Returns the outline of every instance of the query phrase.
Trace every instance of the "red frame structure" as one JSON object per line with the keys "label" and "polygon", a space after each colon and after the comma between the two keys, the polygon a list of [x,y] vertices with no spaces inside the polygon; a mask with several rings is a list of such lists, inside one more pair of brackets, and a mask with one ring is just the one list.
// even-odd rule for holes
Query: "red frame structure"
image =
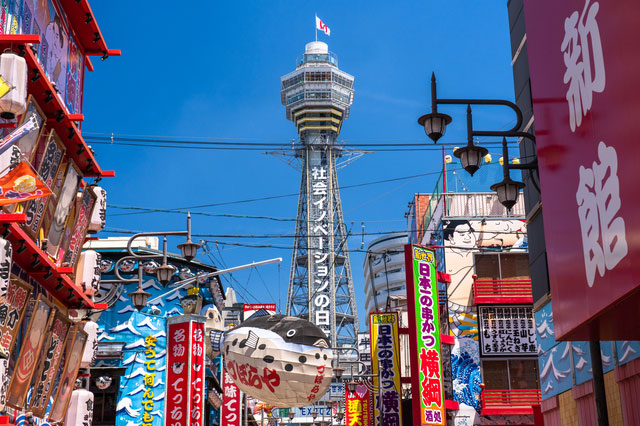
{"label": "red frame structure", "polygon": [[478,279],[476,275],[473,275],[473,288],[474,304],[533,304],[531,279],[513,280],[509,279],[497,280]]}
{"label": "red frame structure", "polygon": [[106,309],[106,304],[96,304],[84,294],[84,290],[76,285],[68,275],[74,273],[72,268],[57,266],[41,248],[24,231],[18,224],[26,222],[26,215],[22,214],[0,214],[0,225],[3,230],[3,237],[10,241],[14,249],[12,261],[17,263],[42,286],[60,301],[70,307],[98,309]]}
{"label": "red frame structure", "polygon": [[41,39],[39,35],[6,35],[0,35],[0,49],[4,50],[9,49],[25,57],[29,70],[28,91],[35,99],[47,117],[47,126],[55,130],[65,145],[67,154],[82,171],[84,177],[108,177],[99,166],[93,154],[81,135],[80,129],[76,126],[75,121],[81,121],[85,118],[80,114],[68,114],[65,107],[59,97],[55,95],[57,91],[46,77],[43,69],[28,44],[39,44]]}
{"label": "red frame structure", "polygon": [[541,391],[538,389],[506,390],[490,390],[484,389],[482,392],[482,415],[530,415],[534,414],[533,406],[541,405]]}
{"label": "red frame structure", "polygon": [[[30,45],[40,43],[41,39],[40,35],[23,34],[11,35],[0,35],[0,47],[3,51],[10,50],[24,57],[29,69],[27,92],[33,96],[47,118],[46,125],[56,131],[66,148],[66,153],[80,169],[84,177],[115,177],[115,171],[103,171],[98,164],[93,153],[82,137],[80,130],[75,122],[84,120],[83,114],[69,114],[38,61]],[[38,245],[18,224],[26,221],[25,214],[0,214],[0,228],[3,232],[3,237],[9,240],[14,248],[13,261],[19,265],[52,295],[67,307],[76,308],[107,309],[105,304],[95,304],[69,276],[74,272],[72,267],[58,267]],[[68,9],[73,5],[88,8],[88,1],[62,1],[65,12],[70,13]],[[2,127],[15,127],[15,123],[3,123]],[[99,46],[107,47],[100,35]],[[85,50],[85,54],[98,54],[98,51],[89,51]],[[69,19],[78,20],[77,12]],[[94,18],[87,25],[92,24],[97,28]],[[81,27],[78,23],[74,22],[73,27]],[[115,55],[119,55],[119,51],[111,51]],[[86,48],[86,39],[81,44]]]}
{"label": "red frame structure", "polygon": [[105,55],[110,56],[120,56],[120,50],[112,50],[108,48],[91,8],[88,0],[60,0],[60,4],[69,22],[73,32],[84,54],[90,56],[101,56]]}

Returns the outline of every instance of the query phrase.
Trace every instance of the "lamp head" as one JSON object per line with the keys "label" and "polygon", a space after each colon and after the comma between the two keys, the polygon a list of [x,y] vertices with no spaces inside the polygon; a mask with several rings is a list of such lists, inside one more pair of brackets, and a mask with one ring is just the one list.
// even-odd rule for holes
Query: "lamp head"
{"label": "lamp head", "polygon": [[512,207],[517,203],[520,190],[525,187],[525,183],[517,181],[513,181],[510,177],[506,177],[500,182],[492,185],[490,189],[496,192],[500,202],[507,210],[511,210]]}
{"label": "lamp head", "polygon": [[349,393],[353,393],[356,391],[357,385],[358,383],[352,380],[348,382],[347,383],[346,385],[349,392]]}
{"label": "lamp head", "polygon": [[172,277],[175,272],[175,268],[164,263],[162,265],[155,268],[156,275],[160,283],[164,286],[170,282]]}
{"label": "lamp head", "polygon": [[338,366],[333,369],[335,376],[338,380],[340,380],[344,372],[344,368]]}
{"label": "lamp head", "polygon": [[473,176],[475,172],[479,169],[482,163],[484,157],[488,154],[488,150],[484,147],[478,146],[472,144],[468,144],[467,146],[460,148],[456,149],[453,153],[454,156],[460,159],[461,164],[464,169]]}
{"label": "lamp head", "polygon": [[452,119],[449,115],[436,112],[432,112],[421,116],[418,120],[418,124],[424,127],[426,135],[430,138],[435,142],[436,142],[444,135],[446,130],[446,126],[451,123]]}
{"label": "lamp head", "polygon": [[184,243],[182,243],[177,246],[181,251],[182,255],[187,261],[191,261],[195,256],[198,250],[201,246],[201,244],[195,243],[189,239]]}
{"label": "lamp head", "polygon": [[133,306],[135,307],[137,311],[141,311],[147,304],[148,299],[151,294],[146,292],[140,288],[128,295],[131,297]]}

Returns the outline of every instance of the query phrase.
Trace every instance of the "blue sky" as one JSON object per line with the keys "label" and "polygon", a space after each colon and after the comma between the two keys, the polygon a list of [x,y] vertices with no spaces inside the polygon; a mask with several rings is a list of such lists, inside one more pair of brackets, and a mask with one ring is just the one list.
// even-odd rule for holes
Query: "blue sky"
{"label": "blue sky", "polygon": [[[355,76],[355,95],[350,117],[344,124],[339,138],[347,143],[421,143],[433,146],[415,120],[428,110],[430,72],[436,71],[439,96],[514,99],[506,1],[491,0],[482,2],[466,0],[398,2],[358,1],[293,2],[289,1],[140,2],[115,0],[91,4],[109,48],[122,49],[122,57],[112,57],[103,62],[93,57],[95,71],[85,76],[83,133],[172,137],[191,137],[283,143],[298,138],[293,124],[285,119],[285,108],[280,103],[280,77],[294,69],[297,56],[303,53],[305,43],[313,41],[315,12],[331,29],[331,36],[317,35],[338,55],[340,68]],[[103,180],[110,205],[168,209],[297,193],[300,181],[299,172],[263,151],[192,150],[93,144],[101,168],[116,171],[116,177]],[[367,233],[405,230],[407,205],[415,192],[431,193],[438,175],[431,175],[341,191],[345,221],[354,224],[349,249],[361,248],[361,221]],[[280,272],[273,264],[252,272],[234,273],[243,301],[285,304],[292,246],[291,238],[238,239],[227,237],[205,237],[221,243],[213,252],[229,266],[283,256]],[[438,151],[379,151],[365,156],[338,172],[341,186],[440,171],[441,155]],[[194,234],[235,235],[294,234],[294,222],[193,215]],[[128,210],[108,209],[107,228],[141,231],[182,230],[185,216],[171,213],[123,215]],[[295,219],[298,197],[292,196],[266,201],[227,205],[192,210],[210,213]],[[474,127],[501,128],[513,121],[510,113],[490,108],[474,110]],[[465,144],[464,107],[440,108],[455,118],[443,141],[453,145]],[[361,324],[365,324],[362,253],[352,253],[351,262]],[[266,248],[239,247],[223,244],[231,242],[279,246]],[[469,187],[473,181],[463,174],[459,175]],[[364,235],[365,245],[378,235]],[[171,251],[181,241],[171,240]],[[200,253],[200,260],[212,262]],[[493,148],[494,159],[500,150]]]}

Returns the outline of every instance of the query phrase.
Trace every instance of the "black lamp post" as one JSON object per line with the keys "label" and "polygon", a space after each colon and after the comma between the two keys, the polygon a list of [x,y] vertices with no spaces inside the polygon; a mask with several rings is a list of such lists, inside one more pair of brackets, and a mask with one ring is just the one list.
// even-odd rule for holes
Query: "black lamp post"
{"label": "black lamp post", "polygon": [[504,177],[501,182],[493,184],[490,188],[497,193],[498,199],[509,211],[517,202],[520,190],[526,186],[523,182],[513,181],[510,177],[509,170],[519,168],[517,164],[508,164],[508,151],[506,142],[506,138],[503,138],[503,173]]}
{"label": "black lamp post", "polygon": [[[162,264],[154,269],[159,282],[163,285],[167,285],[170,281],[175,272],[175,268],[167,264],[167,236],[187,236],[187,241],[178,246],[181,250],[183,257],[188,260],[193,259],[200,245],[191,241],[191,222],[190,213],[187,216],[187,231],[148,232],[136,234],[129,238],[127,245],[127,250],[130,256],[125,256],[119,259],[114,266],[114,272],[116,276],[117,280],[102,280],[101,283],[109,283],[122,285],[124,284],[137,282],[138,286],[137,290],[129,293],[134,307],[139,311],[146,306],[150,294],[143,291],[142,287],[143,275],[143,269],[141,261],[155,259],[160,257],[164,260]],[[133,252],[132,247],[133,241],[139,238],[149,236],[163,236],[163,254],[141,254]],[[138,261],[138,276],[135,278],[123,278],[120,274],[120,264],[126,261]]]}
{"label": "black lamp post", "polygon": [[[503,136],[503,169],[504,177],[503,181],[492,185],[491,189],[497,192],[498,199],[507,209],[511,209],[517,200],[518,193],[526,184],[512,180],[509,173],[511,169],[530,170],[537,170],[537,160],[524,164],[509,164],[506,137],[523,137],[535,142],[535,135],[518,130],[522,127],[523,114],[517,105],[507,100],[475,99],[437,99],[436,75],[432,73],[431,82],[431,94],[432,112],[422,116],[418,119],[418,123],[425,128],[426,133],[435,143],[445,134],[446,126],[453,120],[448,115],[438,113],[437,108],[438,104],[467,105],[467,146],[457,149],[453,155],[459,158],[464,169],[472,175],[479,169],[482,159],[488,152],[486,148],[474,145],[473,137]],[[478,105],[499,105],[509,107],[516,115],[516,123],[511,129],[503,131],[493,130],[473,130],[471,105]],[[532,181],[538,191],[541,191],[533,178]]]}

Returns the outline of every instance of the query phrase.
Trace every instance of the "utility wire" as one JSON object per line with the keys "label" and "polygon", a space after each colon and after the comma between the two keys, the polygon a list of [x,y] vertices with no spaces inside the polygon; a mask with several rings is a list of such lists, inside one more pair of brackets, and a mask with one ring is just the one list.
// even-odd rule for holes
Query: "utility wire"
{"label": "utility wire", "polygon": [[[127,206],[108,204],[107,207],[125,210],[135,210],[138,212],[132,213],[118,213],[108,215],[111,217],[127,215],[153,213],[162,212],[162,213],[173,212],[186,213],[180,210],[204,208],[209,207],[214,207],[226,205],[232,205],[292,197],[299,197],[299,192],[279,195],[224,202],[205,204],[188,206],[170,209],[162,209],[146,207],[132,206]],[[442,174],[441,170],[412,175],[367,182],[356,184],[339,186],[339,190],[349,189],[403,180],[407,180],[425,176]],[[454,167],[447,170],[452,172],[460,170],[464,170],[460,167]],[[498,165],[499,163],[496,161],[484,165],[485,167]],[[518,158],[526,159],[526,156]]]}
{"label": "utility wire", "polygon": [[[239,234],[204,234],[192,233],[192,237],[207,238],[231,238],[264,239],[287,238],[299,238],[303,237],[315,238],[323,236],[325,234],[320,234],[316,235],[312,234],[297,235],[293,234],[265,234],[261,235]],[[367,232],[360,232],[357,234],[352,234],[348,237],[358,238],[364,235],[382,235],[405,232],[408,233],[412,233],[426,230],[411,230],[403,229],[401,230],[375,231]],[[133,234],[143,232],[141,231],[105,228],[104,232],[110,233],[127,234]],[[514,235],[523,234],[526,232],[520,231],[484,231],[487,234],[506,235]],[[512,217],[506,219],[519,220]],[[475,231],[477,233],[482,233],[483,231]],[[435,231],[426,231],[430,233]]]}
{"label": "utility wire", "polygon": [[[447,249],[485,251],[504,251],[505,248],[512,249],[512,246],[503,246],[473,247],[453,246],[445,245],[447,246],[435,245],[427,245],[427,247],[437,249]],[[294,248],[290,246],[262,245],[216,241],[215,241],[210,241],[223,246],[226,245],[250,248],[264,248],[288,250],[292,250]],[[348,250],[341,249],[341,253],[363,253],[382,254],[387,253],[391,254],[398,253],[403,253],[403,250],[387,250],[379,252],[361,249],[346,249]],[[313,248],[307,248],[306,251],[313,251]],[[519,249],[517,246],[515,250]]]}

